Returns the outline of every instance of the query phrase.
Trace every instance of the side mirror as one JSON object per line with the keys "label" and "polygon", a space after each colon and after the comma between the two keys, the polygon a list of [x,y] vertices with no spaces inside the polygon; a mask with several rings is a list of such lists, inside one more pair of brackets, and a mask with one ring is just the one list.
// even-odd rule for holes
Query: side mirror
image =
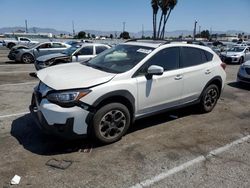
{"label": "side mirror", "polygon": [[163,67],[155,65],[151,65],[148,69],[147,72],[147,74],[151,76],[156,75],[162,75],[164,71]]}

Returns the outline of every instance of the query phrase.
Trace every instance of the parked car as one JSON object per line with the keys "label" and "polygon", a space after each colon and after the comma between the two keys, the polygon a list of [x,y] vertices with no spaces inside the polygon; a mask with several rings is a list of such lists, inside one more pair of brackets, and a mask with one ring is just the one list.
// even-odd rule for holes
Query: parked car
{"label": "parked car", "polygon": [[227,63],[236,63],[241,64],[245,61],[249,60],[250,58],[250,51],[249,47],[245,46],[235,46],[233,47],[227,51],[221,53],[221,57],[222,61],[223,61]]}
{"label": "parked car", "polygon": [[65,64],[47,68],[37,72],[40,83],[35,87],[30,108],[32,114],[42,130],[70,138],[76,137],[80,137],[87,134],[93,135],[99,141],[105,143],[111,143],[120,139],[126,132],[134,120],[148,116],[168,110],[196,104],[199,109],[203,112],[211,112],[215,106],[224,86],[226,78],[225,67],[217,54],[207,47],[197,45],[180,43],[168,44],[158,41],[144,41],[136,40],[117,45],[105,51],[89,61],[84,63],[77,63]]}
{"label": "parked car", "polygon": [[38,57],[34,64],[37,71],[43,68],[55,65],[64,63],[73,62],[80,61],[78,62],[86,61],[94,57],[98,54],[109,48],[110,48],[110,46],[102,44],[92,43],[84,43],[86,44],[82,44],[81,47],[77,47],[73,46],[74,47],[69,48],[63,52],[62,53],[50,54]]}
{"label": "parked car", "polygon": [[14,46],[19,45],[26,45],[28,46],[31,45],[40,43],[37,41],[32,41],[31,39],[24,37],[16,37],[15,39],[9,40],[3,40],[3,46],[5,46],[10,49]]}
{"label": "parked car", "polygon": [[33,63],[37,57],[44,55],[62,52],[71,46],[69,45],[64,43],[58,42],[43,42],[45,43],[41,43],[31,46],[32,47],[18,46],[14,47],[9,53],[8,58],[11,60],[19,61],[25,63]]}
{"label": "parked car", "polygon": [[248,61],[247,61],[240,66],[237,76],[237,81],[241,83],[246,83],[250,84],[250,60]]}

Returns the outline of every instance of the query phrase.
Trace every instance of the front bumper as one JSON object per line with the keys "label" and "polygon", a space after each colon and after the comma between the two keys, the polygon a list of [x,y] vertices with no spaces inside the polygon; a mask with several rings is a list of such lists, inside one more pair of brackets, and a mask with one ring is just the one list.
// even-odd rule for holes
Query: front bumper
{"label": "front bumper", "polygon": [[88,126],[86,122],[89,112],[79,107],[65,108],[59,106],[55,104],[51,103],[46,99],[42,99],[36,91],[33,94],[31,103],[30,108],[31,113],[36,123],[40,129],[46,133],[50,134],[54,134],[68,139],[72,139],[84,137],[87,135],[87,128]]}
{"label": "front bumper", "polygon": [[242,67],[241,66],[237,75],[237,81],[240,82],[249,83],[250,85],[250,67],[244,68]]}
{"label": "front bumper", "polygon": [[226,63],[239,63],[240,59],[240,57],[234,56],[223,56],[222,54],[221,59],[222,61]]}

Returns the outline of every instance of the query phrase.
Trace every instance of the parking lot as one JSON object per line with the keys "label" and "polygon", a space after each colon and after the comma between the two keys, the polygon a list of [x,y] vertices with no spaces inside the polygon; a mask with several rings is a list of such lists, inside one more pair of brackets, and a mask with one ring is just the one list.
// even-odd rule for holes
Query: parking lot
{"label": "parking lot", "polygon": [[118,187],[199,187],[250,187],[250,94],[250,87],[237,84],[236,77],[239,65],[228,65],[226,69],[227,75],[227,83],[215,109],[209,114],[199,114],[194,107],[173,111],[137,121],[130,129],[128,134],[119,141],[113,144],[103,146],[95,143],[88,139],[75,141],[69,141],[49,136],[43,135],[34,123],[28,110],[33,89],[38,82],[36,78],[30,77],[29,73],[35,72],[34,65],[17,63],[7,60],[8,49],[0,46],[0,160],[0,187],[15,187],[8,184],[15,174],[21,176],[20,184],[16,187]]}

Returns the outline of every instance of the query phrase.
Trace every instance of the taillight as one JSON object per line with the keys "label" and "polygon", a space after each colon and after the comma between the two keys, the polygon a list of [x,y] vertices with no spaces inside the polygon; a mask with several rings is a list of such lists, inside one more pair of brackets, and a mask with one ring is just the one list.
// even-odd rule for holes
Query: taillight
{"label": "taillight", "polygon": [[223,62],[220,64],[223,69],[225,70],[226,68],[226,63]]}

